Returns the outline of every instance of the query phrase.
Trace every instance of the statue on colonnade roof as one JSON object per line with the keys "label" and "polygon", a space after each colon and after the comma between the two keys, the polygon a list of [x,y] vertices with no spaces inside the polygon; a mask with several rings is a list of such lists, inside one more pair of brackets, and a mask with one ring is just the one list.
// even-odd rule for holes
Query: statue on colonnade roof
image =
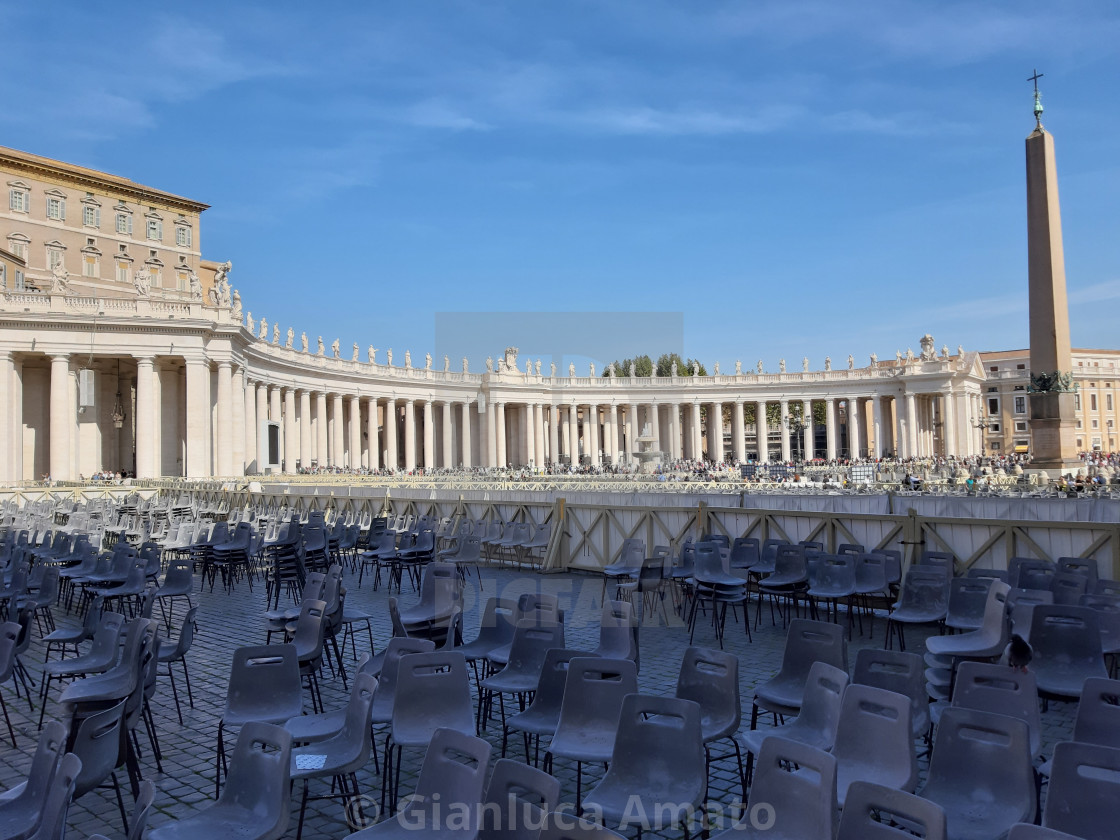
{"label": "statue on colonnade roof", "polygon": [[290,326],[287,331],[285,348],[292,349],[294,344],[294,329]]}
{"label": "statue on colonnade roof", "polygon": [[308,339],[306,332],[301,332],[301,350],[306,353],[309,352],[309,348]]}

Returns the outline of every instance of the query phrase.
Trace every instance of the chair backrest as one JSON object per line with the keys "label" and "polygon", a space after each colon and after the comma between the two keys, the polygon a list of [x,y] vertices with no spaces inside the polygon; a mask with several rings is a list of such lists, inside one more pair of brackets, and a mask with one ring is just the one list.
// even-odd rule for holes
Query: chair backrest
{"label": "chair backrest", "polygon": [[549,648],[564,648],[564,624],[539,625],[529,619],[524,619],[517,624],[511,645],[506,667],[512,671],[523,673],[539,673]]}
{"label": "chair backrest", "polygon": [[815,585],[825,590],[838,592],[855,590],[856,582],[857,555],[852,554],[822,554],[818,557],[815,577],[816,581]]}
{"label": "chair backrest", "polygon": [[585,732],[589,730],[617,729],[624,696],[637,693],[637,672],[634,663],[628,660],[614,660],[595,657],[577,657],[569,661],[561,712],[557,730],[558,734],[566,730]]}
{"label": "chair backrest", "polygon": [[1087,607],[1058,605],[1035,605],[1031,626],[1029,641],[1033,649],[1034,661],[1042,664],[1050,660],[1061,663],[1065,666],[1076,663],[1083,667],[1098,668],[1105,677],[1099,623],[1096,612]]}
{"label": "chair backrest", "polygon": [[1022,720],[1028,727],[1032,756],[1037,756],[1041,748],[1041,719],[1035,674],[997,664],[967,661],[958,666],[952,698],[952,707],[970,709],[1008,715]]}
{"label": "chair backrest", "polygon": [[573,649],[551,648],[546,651],[545,658],[541,669],[536,692],[528,710],[536,714],[553,716],[557,720],[563,700],[569,664],[572,659],[579,657],[588,657],[588,652]]}
{"label": "chair backrest", "polygon": [[1051,577],[1050,588],[1054,596],[1054,603],[1061,605],[1078,605],[1080,597],[1086,593],[1089,580],[1085,575],[1074,572],[1068,572],[1058,571]]}
{"label": "chair backrest", "polygon": [[807,580],[808,568],[806,554],[806,547],[800,544],[796,545],[782,544],[777,547],[775,558],[775,575],[782,577],[800,577]]}
{"label": "chair backrest", "polygon": [[1097,561],[1091,558],[1071,557],[1060,557],[1057,562],[1057,572],[1062,573],[1070,573],[1082,575],[1086,578],[1089,591],[1096,584],[1099,574]]}
{"label": "chair backrest", "polygon": [[863,648],[857,654],[852,683],[876,687],[910,697],[913,730],[915,734],[923,733],[929,724],[929,704],[924,675],[925,665],[921,656],[913,653],[875,648]]}
{"label": "chair backrest", "polygon": [[29,835],[29,840],[60,840],[64,835],[67,812],[74,793],[75,782],[81,770],[82,764],[81,759],[73,753],[66,753],[59,762],[56,772],[46,797],[42,804],[42,820],[33,834]]}
{"label": "chair backrest", "polygon": [[517,606],[517,613],[515,619],[515,626],[523,620],[529,620],[538,625],[546,625],[559,622],[560,611],[558,597],[547,593],[524,593],[518,597]]}
{"label": "chair backrest", "polygon": [[231,805],[253,815],[255,836],[280,837],[287,826],[290,808],[290,769],[291,735],[281,726],[253,721],[243,724],[230,759],[228,777],[217,802],[225,805]]}
{"label": "chair backrest", "polygon": [[26,783],[21,794],[6,804],[0,817],[9,826],[16,821],[15,816],[24,817],[18,821],[25,825],[29,819],[32,825],[37,821],[40,810],[47,796],[59,762],[66,749],[67,726],[55,720],[47,720],[40,732],[38,744],[29,769]]}
{"label": "chair backrest", "polygon": [[460,652],[436,650],[431,652],[414,654],[403,657],[399,660],[393,710],[393,729],[409,723],[430,726],[442,725],[463,731],[474,728],[469,676],[464,655]]}
{"label": "chair backrest", "polygon": [[837,840],[912,840],[916,837],[925,840],[946,840],[946,817],[942,808],[935,803],[915,795],[869,782],[857,781],[849,786],[840,822]]}
{"label": "chair backrest", "polygon": [[951,552],[934,551],[928,550],[922,552],[918,564],[924,566],[931,566],[943,569],[950,578],[954,575],[955,557]]}
{"label": "chair backrest", "polygon": [[139,794],[135,802],[132,817],[130,821],[126,840],[141,840],[146,830],[148,818],[154,801],[155,787],[150,780],[142,780],[139,785]]}
{"label": "chair backrest", "polygon": [[701,722],[706,737],[714,730],[725,731],[730,735],[738,731],[741,720],[741,703],[739,685],[738,657],[729,652],[692,646],[686,649],[678,676],[674,697],[695,702],[700,706]]}
{"label": "chair backrest", "polygon": [[849,684],[849,676],[847,672],[821,661],[812,664],[806,680],[800,712],[796,719],[798,728],[813,733],[814,741],[830,749],[835,742],[836,735],[839,724],[844,694]]}
{"label": "chair backrest", "polygon": [[401,658],[409,655],[427,653],[434,650],[435,644],[432,640],[402,637],[392,637],[385,649],[382,667],[374,699],[374,719],[381,722],[391,720]]}
{"label": "chair backrest", "polygon": [[326,610],[326,602],[321,600],[305,600],[301,602],[300,612],[292,639],[292,643],[296,648],[302,660],[316,660],[321,656],[324,643],[324,621]]}
{"label": "chair backrest", "polygon": [[344,723],[339,735],[340,739],[351,745],[353,752],[352,759],[357,760],[364,757],[367,761],[372,751],[371,719],[373,702],[378,683],[377,677],[360,671],[355,674],[346,709]]}
{"label": "chair backrest", "polygon": [[1094,744],[1075,742],[1061,742],[1055,746],[1047,798],[1042,822],[1044,826],[1066,832],[1086,840],[1109,840],[1115,837],[1120,814],[1120,749]]}
{"label": "chair backrest", "polygon": [[772,840],[833,840],[837,818],[837,794],[836,790],[837,760],[833,755],[795,741],[772,735],[764,740],[756,759],[751,794],[752,801],[770,805],[766,813],[750,808],[741,823],[749,824],[752,818],[768,828],[757,835]]}
{"label": "chair backrest", "polygon": [[839,554],[851,554],[860,555],[865,553],[865,547],[859,544],[843,543],[838,546],[836,553]]}
{"label": "chair backrest", "polygon": [[675,697],[656,696],[631,693],[622,700],[611,761],[605,777],[618,789],[639,793],[645,800],[660,803],[672,803],[677,807],[699,804],[705,794],[706,778],[700,707],[696,702]]}
{"label": "chair backrest", "polygon": [[1095,677],[1086,680],[1083,686],[1074,727],[1072,740],[1080,742],[1120,748],[1120,680]]}
{"label": "chair backrest", "polygon": [[280,709],[294,705],[296,710],[290,717],[300,713],[301,684],[297,648],[291,644],[282,645],[248,646],[239,648],[234,651],[227,691],[226,714],[246,709],[253,710]]}
{"label": "chair backrest", "polygon": [[759,540],[755,538],[741,537],[735,539],[731,551],[730,568],[747,569],[760,562],[760,555]]}
{"label": "chair backrest", "polygon": [[77,779],[74,794],[75,800],[98,786],[123,762],[124,756],[121,750],[121,730],[127,700],[123,698],[108,709],[96,713],[84,719],[79,726],[72,749],[82,760],[82,770]]}
{"label": "chair backrest", "polygon": [[[853,683],[846,689],[842,703],[840,721],[832,753],[841,765],[850,762],[874,766],[875,778],[865,780],[888,784],[899,789],[912,791],[916,787],[919,772],[915,752],[910,698],[892,691]],[[845,799],[845,791],[839,791],[840,799]]]}
{"label": "chair backrest", "polygon": [[0,685],[8,681],[11,677],[15,666],[17,645],[21,628],[19,622],[6,622],[0,625]]}
{"label": "chair backrest", "polygon": [[1013,588],[1032,589],[1049,589],[1050,581],[1056,570],[1056,564],[1048,560],[1029,558],[1011,558],[1008,565],[1009,573],[1009,583]]}
{"label": "chair backrest", "polygon": [[967,577],[956,577],[951,580],[948,604],[948,612],[950,617],[962,617],[979,619],[983,614],[990,586],[990,579]]}
{"label": "chair backrest", "polygon": [[794,619],[790,623],[784,647],[780,678],[803,681],[807,678],[813,662],[822,661],[848,673],[847,645],[845,632],[842,625],[804,619]]}
{"label": "chair backrest", "polygon": [[494,766],[483,803],[482,819],[477,840],[537,840],[543,812],[552,811],[559,802],[560,784],[556,779],[543,771],[520,762],[501,758]]}
{"label": "chair backrest", "polygon": [[539,840],[626,840],[622,835],[599,823],[562,812],[547,812],[543,818],[543,827],[539,834]]}
{"label": "chair backrest", "polygon": [[452,803],[463,806],[468,812],[465,817],[469,825],[478,825],[477,812],[481,802],[490,759],[490,744],[484,740],[446,728],[438,728],[434,733],[422,764],[414,796],[398,814],[398,821],[405,825],[417,825],[416,819],[423,819],[436,802],[445,809]]}
{"label": "chair backrest", "polygon": [[920,565],[910,567],[903,580],[899,601],[901,608],[913,608],[931,612],[947,612],[950,579],[941,568],[927,568]]}
{"label": "chair backrest", "polygon": [[[1027,725],[1021,720],[1005,715],[951,706],[942,713],[935,738],[926,785],[921,795],[933,801],[966,801],[999,803],[1003,814],[1019,813],[1020,817],[1010,819],[1009,824],[1034,817],[1036,797],[1035,775],[1032,763]],[[963,822],[968,817],[957,815]]]}
{"label": "chair backrest", "polygon": [[594,654],[601,657],[627,659],[638,661],[638,628],[632,605],[626,601],[606,601],[601,612],[599,644]]}
{"label": "chair backrest", "polygon": [[887,558],[879,554],[871,553],[863,553],[858,555],[856,567],[856,581],[858,590],[865,593],[878,592],[885,592],[888,586],[887,563]]}

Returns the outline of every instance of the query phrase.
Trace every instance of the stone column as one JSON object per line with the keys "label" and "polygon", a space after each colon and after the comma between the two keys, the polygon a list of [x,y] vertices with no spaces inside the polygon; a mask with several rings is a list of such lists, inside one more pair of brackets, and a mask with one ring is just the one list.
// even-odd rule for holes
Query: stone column
{"label": "stone column", "polygon": [[492,402],[488,402],[486,406],[486,439],[485,448],[486,452],[485,457],[488,467],[494,468],[498,466],[497,443],[497,413],[496,404]]}
{"label": "stone column", "polygon": [[585,443],[592,467],[601,465],[598,404],[588,404],[585,422]]}
{"label": "stone column", "polygon": [[190,478],[210,477],[210,445],[208,381],[210,373],[208,363],[202,360],[187,359],[186,366],[186,476]]}
{"label": "stone column", "polygon": [[732,428],[732,450],[733,458],[740,464],[746,461],[745,450],[744,407],[744,400],[736,400],[732,406],[731,424]]}
{"label": "stone column", "polygon": [[957,438],[959,442],[959,450],[956,454],[960,457],[968,457],[975,454],[972,444],[972,438],[968,400],[968,393],[960,392],[954,395],[956,403],[954,409],[954,413],[957,426]]}
{"label": "stone column", "polygon": [[573,404],[568,407],[569,425],[569,441],[571,464],[578,466],[581,463],[580,448],[579,409],[577,404]]}
{"label": "stone column", "polygon": [[394,470],[399,469],[400,459],[398,445],[398,411],[395,398],[389,397],[386,402],[384,409],[385,467]]}
{"label": "stone column", "polygon": [[[655,441],[654,448],[658,450],[662,450],[662,446],[660,432],[660,419],[659,421],[660,406],[656,402],[649,405],[648,409],[651,434]],[[635,437],[634,444],[634,451],[638,451],[638,446],[637,437]]]}
{"label": "stone column", "polygon": [[553,464],[560,464],[560,451],[559,447],[560,439],[559,431],[560,417],[560,407],[554,404],[549,407],[549,421],[548,426],[549,448],[549,461]]}
{"label": "stone column", "polygon": [[271,385],[268,390],[269,406],[269,420],[273,422],[281,423],[279,438],[279,460],[282,466],[285,456],[285,450],[282,419],[282,398],[280,385]]}
{"label": "stone column", "polygon": [[442,467],[449,469],[453,469],[455,465],[453,458],[454,435],[452,405],[450,402],[445,400],[442,404],[442,447],[443,451],[442,458]]}
{"label": "stone column", "polygon": [[[0,451],[3,455],[0,459],[0,482],[16,481],[23,477],[16,474],[14,452],[16,445],[22,446],[22,423],[16,424],[14,415],[13,380],[15,376],[15,368],[11,353],[7,351],[0,351],[0,446],[4,447]],[[20,435],[14,434],[14,429],[19,429]]]}
{"label": "stone column", "polygon": [[[232,389],[233,461],[234,475],[243,476],[245,472],[246,452],[245,380],[244,375],[244,367],[239,365],[233,374]],[[157,473],[160,471],[157,465]]]}
{"label": "stone column", "polygon": [[881,458],[885,450],[884,443],[884,429],[882,395],[876,394],[872,400],[872,424],[873,449],[870,449],[869,456],[874,459]]}
{"label": "stone column", "polygon": [[70,445],[70,433],[73,422],[69,409],[69,356],[64,354],[52,356],[51,371],[50,410],[49,424],[50,434],[50,456],[49,465],[51,478],[57,480],[69,480],[71,476]]}
{"label": "stone column", "polygon": [[299,458],[301,468],[306,469],[310,467],[313,452],[312,435],[311,393],[305,389],[299,389],[297,393],[298,399],[298,414]]}
{"label": "stone column", "polygon": [[417,465],[416,436],[415,402],[407,398],[404,402],[404,467],[406,471],[410,472],[416,469]]}
{"label": "stone column", "polygon": [[683,442],[681,428],[681,404],[675,401],[670,404],[669,430],[671,458],[680,460],[683,456]]}
{"label": "stone column", "polygon": [[792,456],[790,438],[790,432],[787,420],[789,413],[789,406],[788,399],[782,399],[780,402],[780,423],[779,427],[780,433],[782,460],[787,462],[792,460]]}
{"label": "stone column", "polygon": [[708,406],[708,450],[712,461],[717,464],[724,462],[722,403],[714,402]]}
{"label": "stone column", "polygon": [[835,398],[830,397],[825,400],[826,406],[826,443],[827,459],[831,461],[837,459],[837,425],[836,402]]}
{"label": "stone column", "polygon": [[283,472],[290,473],[296,473],[296,462],[302,458],[297,422],[296,405],[296,393],[293,387],[285,387],[283,394],[283,416],[284,459]]}
{"label": "stone column", "polygon": [[523,426],[523,433],[525,442],[526,464],[537,464],[535,421],[535,415],[533,403],[526,403],[523,407],[523,411],[525,419]]}
{"label": "stone column", "polygon": [[904,458],[908,456],[906,443],[904,409],[903,404],[898,394],[892,396],[892,400],[894,415],[894,424],[892,429],[894,449],[898,458]]}
{"label": "stone column", "polygon": [[368,452],[366,465],[371,471],[378,470],[381,464],[378,407],[378,401],[376,397],[371,397],[368,402],[367,411],[367,446]]}
{"label": "stone column", "polygon": [[701,418],[700,405],[698,400],[694,400],[691,404],[690,425],[690,432],[692,448],[692,459],[698,461],[703,459],[703,450],[701,436]]}
{"label": "stone column", "polygon": [[316,455],[317,465],[321,468],[329,465],[328,438],[327,397],[326,392],[317,392],[316,397]]}
{"label": "stone column", "polygon": [[476,410],[473,402],[469,400],[461,404],[461,444],[460,463],[464,469],[472,468],[472,413]]}
{"label": "stone column", "polygon": [[862,425],[860,414],[859,401],[858,396],[852,396],[848,400],[848,458],[858,458],[862,449],[859,438]]}
{"label": "stone column", "polygon": [[267,437],[262,426],[268,419],[268,394],[267,385],[262,382],[257,382],[255,388],[256,415],[258,427],[257,457],[258,471],[263,473],[267,460]]}
{"label": "stone column", "polygon": [[506,467],[509,463],[506,442],[506,427],[505,402],[498,402],[496,408],[496,442],[497,466],[502,467]]}
{"label": "stone column", "polygon": [[351,469],[361,468],[362,463],[362,447],[361,398],[357,395],[350,395],[349,400],[349,465]]}
{"label": "stone column", "polygon": [[907,453],[907,457],[916,457],[919,453],[918,446],[916,396],[914,393],[906,393],[906,400]]}
{"label": "stone column", "polygon": [[760,401],[755,404],[756,428],[756,435],[759,463],[764,464],[769,463],[768,436],[768,421],[766,411],[767,405],[765,401]]}
{"label": "stone column", "polygon": [[425,470],[435,469],[436,465],[435,452],[434,417],[432,400],[428,399],[423,401],[422,413],[423,425],[423,465]]}
{"label": "stone column", "polygon": [[256,382],[246,379],[244,391],[242,397],[244,404],[245,430],[245,467],[246,473],[255,473],[259,471],[258,432],[257,426],[258,424],[256,406]]}
{"label": "stone column", "polygon": [[[638,451],[639,447],[637,442],[642,430],[640,418],[639,408],[637,403],[631,402],[628,406],[626,413],[627,426],[628,430],[626,438],[626,446],[627,460],[630,461],[634,460],[634,452]],[[659,445],[654,447],[659,449]]]}
{"label": "stone column", "polygon": [[537,457],[537,464],[542,467],[550,460],[549,455],[545,448],[545,409],[542,403],[538,402],[534,404],[534,410],[535,416],[534,425],[536,436],[535,441],[535,445]]}
{"label": "stone column", "polygon": [[941,395],[943,434],[946,456],[957,454],[957,441],[954,408],[953,404],[954,398],[952,391]]}
{"label": "stone column", "polygon": [[[136,414],[136,472],[138,478],[156,478],[155,434],[161,421],[154,397],[154,361],[152,357],[137,357]],[[225,467],[224,475],[232,474],[232,435],[230,410],[232,406],[232,383],[229,363],[225,363],[225,379],[223,383],[222,369],[219,365],[219,399],[218,410],[220,434],[219,441],[219,468]],[[223,423],[223,396],[226,417]],[[221,462],[224,449],[225,461]]]}
{"label": "stone column", "polygon": [[331,407],[331,432],[329,446],[329,458],[331,465],[340,467],[345,466],[345,433],[344,400],[342,393],[332,394]]}
{"label": "stone column", "polygon": [[804,441],[804,461],[812,461],[815,457],[814,425],[813,422],[812,401],[807,399],[802,402],[803,408],[803,414],[804,428],[802,433]]}
{"label": "stone column", "polygon": [[619,461],[618,454],[619,450],[618,439],[618,420],[617,405],[613,404],[605,407],[603,432],[604,438],[604,454],[610,457],[612,465],[618,466]]}

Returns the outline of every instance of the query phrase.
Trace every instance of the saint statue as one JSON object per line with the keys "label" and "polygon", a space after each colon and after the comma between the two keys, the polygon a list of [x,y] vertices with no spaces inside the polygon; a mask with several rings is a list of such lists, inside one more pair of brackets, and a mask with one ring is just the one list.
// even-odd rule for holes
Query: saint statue
{"label": "saint statue", "polygon": [[848,369],[850,370],[854,369],[854,356],[851,354],[849,354],[848,359]]}
{"label": "saint statue", "polygon": [[352,361],[356,362],[359,361],[360,348],[357,342],[354,342],[352,346]]}
{"label": "saint statue", "polygon": [[231,303],[230,285],[228,279],[228,275],[232,268],[232,262],[228,261],[219,265],[215,272],[214,283],[211,292],[212,301],[218,306],[230,307]]}
{"label": "saint statue", "polygon": [[736,360],[735,365],[735,375],[737,376],[742,375],[742,364],[741,360]]}
{"label": "saint statue", "polygon": [[527,359],[526,362],[526,366],[525,370],[526,376],[532,375],[532,361]]}
{"label": "saint statue", "polygon": [[720,375],[720,364],[717,360],[714,365],[714,375]]}
{"label": "saint statue", "polygon": [[294,329],[290,326],[287,331],[285,348],[292,349],[294,344]]}
{"label": "saint statue", "polygon": [[306,332],[301,332],[301,348],[302,352],[307,353],[309,352],[309,348],[308,339]]}
{"label": "saint statue", "polygon": [[674,359],[671,366],[671,376],[675,378],[678,374],[678,368],[676,360]]}
{"label": "saint statue", "polygon": [[412,366],[411,361],[411,357],[410,350],[406,350],[405,355],[405,368],[411,369]]}
{"label": "saint statue", "polygon": [[449,356],[445,353],[444,360],[444,372],[450,372],[450,361]]}
{"label": "saint statue", "polygon": [[247,329],[251,334],[255,334],[255,321],[250,310],[246,316],[245,325]]}
{"label": "saint statue", "polygon": [[903,357],[901,350],[896,350],[896,363],[901,366]]}
{"label": "saint statue", "polygon": [[870,365],[873,367],[877,366],[878,358],[876,353],[872,352],[870,355]]}
{"label": "saint statue", "polygon": [[786,362],[784,358],[780,359],[779,370],[780,373],[786,373]]}
{"label": "saint statue", "polygon": [[616,374],[616,370],[615,363],[612,361],[609,365],[608,370],[608,374],[611,379],[615,378]]}
{"label": "saint statue", "polygon": [[698,362],[694,360],[692,366],[691,374],[695,378],[699,376],[699,366]]}
{"label": "saint statue", "polygon": [[152,275],[145,265],[134,273],[134,284],[138,296],[142,298],[147,298],[150,293],[152,282]]}
{"label": "saint statue", "polygon": [[762,360],[757,361],[757,372],[760,376],[764,371],[764,365]]}
{"label": "saint statue", "polygon": [[367,350],[367,355],[369,364],[376,364],[376,355],[377,349],[370,345]]}
{"label": "saint statue", "polygon": [[540,377],[541,373],[541,363],[542,365],[541,359],[538,358],[535,363],[535,375]]}
{"label": "saint statue", "polygon": [[590,377],[593,378],[596,376],[595,366],[594,363],[590,363],[589,367],[590,371]]}
{"label": "saint statue", "polygon": [[273,337],[272,342],[275,346],[279,344],[280,336],[280,329],[278,323],[273,325]]}
{"label": "saint statue", "polygon": [[320,335],[317,340],[317,352],[319,356],[325,355],[325,348],[323,340]]}
{"label": "saint statue", "polygon": [[[202,301],[202,287],[201,282],[196,272],[193,269],[188,272],[189,284],[189,290],[190,298],[195,301]],[[249,331],[252,332],[251,326]]]}
{"label": "saint statue", "polygon": [[488,356],[486,360],[486,369],[488,373],[493,373],[494,369],[494,361],[492,356]]}
{"label": "saint statue", "polygon": [[260,324],[259,338],[263,340],[267,340],[268,334],[268,324],[267,319],[262,317]]}
{"label": "saint statue", "polygon": [[336,338],[332,343],[331,348],[333,357],[337,359],[340,358],[340,344],[339,339]]}
{"label": "saint statue", "polygon": [[392,367],[393,359],[393,353],[392,348],[388,348],[387,353],[387,365]]}
{"label": "saint statue", "polygon": [[906,352],[906,356],[907,362],[912,362],[916,359],[911,347],[910,349],[909,346]]}
{"label": "saint statue", "polygon": [[240,322],[242,311],[242,300],[238,290],[234,290],[232,300],[232,316],[235,321]]}
{"label": "saint statue", "polygon": [[960,357],[964,355],[963,345],[959,344],[957,349],[957,353]]}
{"label": "saint statue", "polygon": [[426,353],[425,360],[425,370],[431,370],[432,366],[432,357],[430,353]]}
{"label": "saint statue", "polygon": [[830,356],[826,356],[825,363],[825,371],[832,371],[832,361]]}
{"label": "saint statue", "polygon": [[469,363],[467,357],[462,357],[462,373],[469,373]]}
{"label": "saint statue", "polygon": [[555,362],[550,362],[550,375],[553,379],[556,377],[557,367]]}
{"label": "saint statue", "polygon": [[575,367],[574,363],[569,363],[569,378],[575,378]]}
{"label": "saint statue", "polygon": [[630,361],[628,373],[631,379],[636,378],[636,364],[632,361]]}
{"label": "saint statue", "polygon": [[942,358],[947,359],[949,358],[949,350],[947,345],[943,345],[941,349],[941,354]]}
{"label": "saint statue", "polygon": [[803,372],[809,372],[809,361],[808,357],[803,357]]}

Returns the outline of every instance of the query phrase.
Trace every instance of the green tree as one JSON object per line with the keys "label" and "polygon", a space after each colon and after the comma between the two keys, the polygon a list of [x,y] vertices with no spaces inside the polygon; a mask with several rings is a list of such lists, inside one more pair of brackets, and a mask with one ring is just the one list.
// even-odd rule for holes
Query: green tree
{"label": "green tree", "polygon": [[[616,369],[616,375],[622,377],[629,377],[629,372],[630,364],[633,363],[635,368],[635,376],[640,377],[648,377],[652,376],[653,364],[650,356],[644,354],[614,362]],[[604,369],[601,375],[605,377],[609,375],[609,363]]]}
{"label": "green tree", "polygon": [[708,376],[706,369],[703,364],[692,358],[684,360],[676,353],[670,354],[663,354],[658,358],[656,368],[658,377],[668,377],[672,375],[673,362],[676,362],[678,376],[690,376],[693,364],[699,364],[699,375]]}

